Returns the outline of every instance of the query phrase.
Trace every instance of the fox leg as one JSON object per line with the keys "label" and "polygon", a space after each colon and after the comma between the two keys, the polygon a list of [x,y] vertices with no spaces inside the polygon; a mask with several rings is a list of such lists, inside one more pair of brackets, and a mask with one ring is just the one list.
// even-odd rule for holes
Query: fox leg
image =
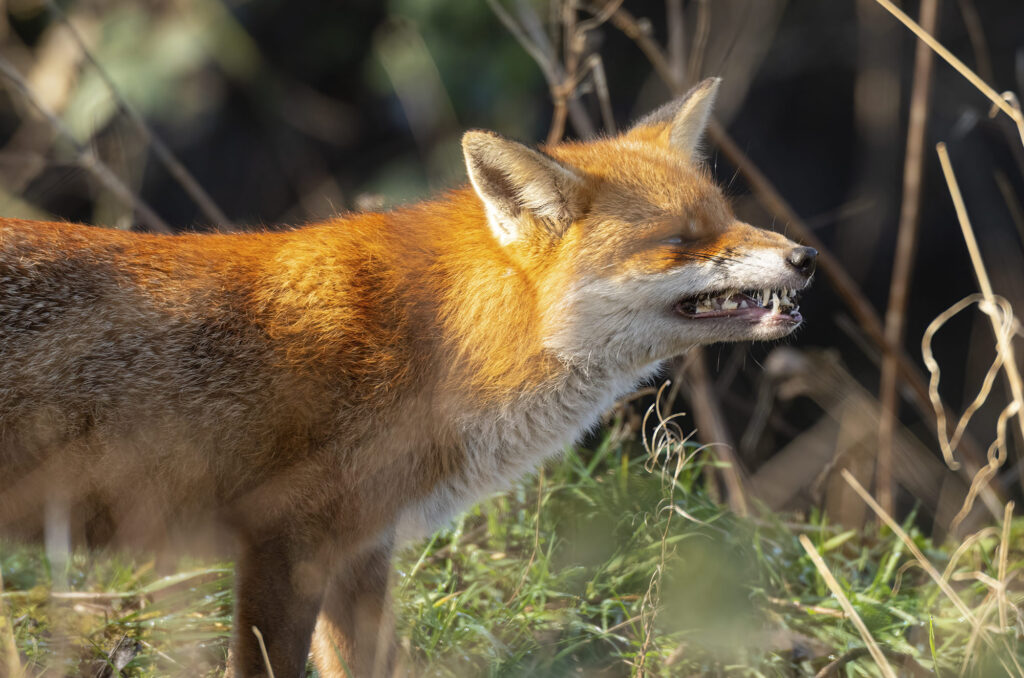
{"label": "fox leg", "polygon": [[248,543],[236,564],[236,604],[234,640],[226,678],[263,678],[270,675],[260,642],[253,628],[259,630],[275,678],[297,678],[304,676],[312,633],[326,583],[326,571],[319,563],[320,559],[315,550],[285,537],[277,537]]}
{"label": "fox leg", "polygon": [[329,580],[313,640],[314,661],[321,676],[325,678],[379,678],[390,677],[393,663],[393,628],[388,591],[392,545],[390,538],[386,543],[345,559],[334,570]]}

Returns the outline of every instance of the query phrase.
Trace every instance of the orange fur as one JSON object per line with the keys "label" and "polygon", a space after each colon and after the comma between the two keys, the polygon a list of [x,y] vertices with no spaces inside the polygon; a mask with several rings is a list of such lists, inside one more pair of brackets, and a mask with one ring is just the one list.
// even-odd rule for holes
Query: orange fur
{"label": "orange fur", "polygon": [[31,538],[63,524],[44,524],[43,515],[64,515],[70,538],[172,549],[186,542],[218,547],[229,534],[239,563],[233,675],[258,676],[266,670],[250,627],[261,629],[276,676],[301,675],[318,614],[315,654],[323,676],[341,676],[338,655],[359,675],[369,675],[389,653],[378,647],[391,545],[531,468],[578,437],[614,399],[654,372],[663,359],[708,341],[779,337],[793,328],[768,312],[754,320],[687,320],[676,311],[676,299],[752,281],[751,287],[803,287],[809,274],[786,264],[793,242],[737,222],[717,189],[694,161],[695,127],[705,122],[716,84],[703,84],[666,120],[648,120],[624,136],[534,151],[486,133],[467,133],[465,145],[472,186],[390,213],[352,215],[282,233],[153,236],[65,224],[0,220],[0,530]]}

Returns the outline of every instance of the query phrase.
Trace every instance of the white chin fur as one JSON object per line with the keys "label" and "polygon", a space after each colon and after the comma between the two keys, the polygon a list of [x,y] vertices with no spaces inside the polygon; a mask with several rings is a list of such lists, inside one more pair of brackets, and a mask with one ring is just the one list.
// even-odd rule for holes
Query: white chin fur
{"label": "white chin fur", "polygon": [[733,266],[720,266],[694,263],[663,274],[635,274],[611,278],[592,278],[582,282],[567,294],[559,308],[550,309],[546,323],[552,330],[545,341],[548,347],[568,359],[602,360],[623,365],[641,365],[679,355],[694,346],[720,342],[777,340],[791,333],[799,324],[772,314],[755,321],[733,318],[690,319],[673,312],[673,307],[679,300],[713,290],[777,288],[802,289],[808,282],[787,266],[780,253],[773,250],[753,254]]}

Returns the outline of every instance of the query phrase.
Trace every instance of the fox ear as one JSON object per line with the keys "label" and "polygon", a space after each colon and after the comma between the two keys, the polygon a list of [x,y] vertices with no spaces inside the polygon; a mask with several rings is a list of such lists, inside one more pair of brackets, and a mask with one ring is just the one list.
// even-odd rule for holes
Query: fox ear
{"label": "fox ear", "polygon": [[575,171],[544,154],[490,132],[470,131],[463,136],[462,143],[469,178],[476,192],[485,204],[490,225],[499,241],[504,245],[529,235],[528,231],[538,225],[553,236],[560,237],[575,215],[582,181]]}
{"label": "fox ear", "polygon": [[699,157],[699,145],[709,121],[712,108],[722,79],[715,77],[706,79],[692,88],[685,94],[644,117],[631,128],[630,133],[645,134],[652,129],[663,128],[658,135],[661,140],[686,155],[692,157]]}

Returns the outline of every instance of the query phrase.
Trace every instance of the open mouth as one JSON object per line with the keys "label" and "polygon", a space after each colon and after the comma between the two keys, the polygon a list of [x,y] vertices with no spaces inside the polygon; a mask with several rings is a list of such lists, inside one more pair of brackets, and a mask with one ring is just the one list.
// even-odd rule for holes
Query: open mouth
{"label": "open mouth", "polygon": [[759,290],[730,290],[708,293],[680,300],[674,308],[678,314],[691,319],[724,318],[739,318],[757,322],[766,316],[796,324],[803,320],[797,304],[799,290],[787,288],[776,289],[766,288]]}

